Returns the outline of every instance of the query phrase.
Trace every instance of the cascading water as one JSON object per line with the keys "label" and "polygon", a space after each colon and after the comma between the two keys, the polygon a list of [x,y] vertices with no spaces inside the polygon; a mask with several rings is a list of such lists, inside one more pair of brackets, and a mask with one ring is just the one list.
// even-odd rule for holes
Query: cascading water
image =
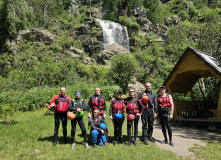
{"label": "cascading water", "polygon": [[112,21],[96,19],[100,24],[102,28],[103,34],[103,45],[104,49],[107,45],[110,45],[114,43],[118,43],[118,44],[123,46],[128,52],[129,50],[129,39],[127,29],[126,27],[121,25],[118,23],[112,22]]}

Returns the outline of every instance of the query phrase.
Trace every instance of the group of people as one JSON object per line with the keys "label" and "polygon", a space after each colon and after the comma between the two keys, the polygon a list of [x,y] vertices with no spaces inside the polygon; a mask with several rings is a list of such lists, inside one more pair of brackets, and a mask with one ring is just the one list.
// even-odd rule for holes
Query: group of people
{"label": "group of people", "polygon": [[[133,89],[129,89],[129,97],[125,98],[122,98],[122,91],[119,90],[116,97],[112,99],[110,106],[109,113],[109,118],[113,121],[114,131],[114,140],[113,145],[120,144],[122,143],[121,139],[122,135],[122,128],[125,117],[124,113],[126,109],[127,121],[127,127],[128,143],[124,144],[126,146],[134,144],[136,147],[137,141],[136,143],[138,132],[138,122],[141,115],[142,123],[142,135],[144,144],[148,145],[147,139],[152,142],[155,142],[155,140],[152,136],[153,132],[153,128],[154,118],[159,117],[164,139],[161,143],[163,144],[168,143],[172,146],[174,146],[172,139],[171,120],[173,117],[174,106],[172,96],[168,94],[167,95],[165,86],[160,86],[160,95],[156,97],[156,94],[152,92],[150,83],[146,83],[145,90],[137,95]],[[81,98],[81,94],[79,90],[75,91],[75,96],[72,100],[66,93],[66,88],[61,86],[60,90],[60,94],[54,96],[51,100],[47,105],[47,108],[54,111],[55,126],[54,135],[54,145],[57,145],[58,132],[60,121],[62,121],[63,133],[64,139],[64,143],[67,143],[67,118],[71,118],[66,114],[71,112],[74,113],[74,118],[71,119],[71,124],[72,128],[71,130],[72,144],[71,149],[75,149],[75,138],[76,126],[77,121],[81,129],[83,137],[84,137],[85,147],[89,149],[87,138],[87,134],[84,122],[83,116],[86,109],[86,105],[85,100]],[[106,111],[107,109],[105,99],[100,93],[100,88],[95,88],[95,94],[89,98],[87,109],[88,116],[89,120],[91,139],[94,148],[96,148],[96,145],[104,145],[108,144],[108,130],[107,125],[105,121],[106,117]],[[131,128],[134,127],[134,136],[132,142]],[[166,130],[166,126],[167,127],[169,138],[169,142],[168,140]]]}

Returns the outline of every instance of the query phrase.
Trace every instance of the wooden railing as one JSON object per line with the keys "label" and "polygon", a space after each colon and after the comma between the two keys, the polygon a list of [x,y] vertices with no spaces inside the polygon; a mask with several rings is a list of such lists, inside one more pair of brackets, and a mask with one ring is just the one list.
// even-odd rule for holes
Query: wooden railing
{"label": "wooden railing", "polygon": [[185,118],[189,118],[198,117],[203,118],[214,117],[216,114],[217,107],[217,103],[216,103],[209,101],[176,101],[174,102],[175,106],[175,110],[178,116],[181,116]]}

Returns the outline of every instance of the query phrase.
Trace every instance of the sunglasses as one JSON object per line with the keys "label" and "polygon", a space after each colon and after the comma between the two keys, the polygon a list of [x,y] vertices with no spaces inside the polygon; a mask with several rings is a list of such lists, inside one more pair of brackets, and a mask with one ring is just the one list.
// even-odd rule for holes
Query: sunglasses
{"label": "sunglasses", "polygon": [[98,112],[94,112],[94,114],[98,114]]}

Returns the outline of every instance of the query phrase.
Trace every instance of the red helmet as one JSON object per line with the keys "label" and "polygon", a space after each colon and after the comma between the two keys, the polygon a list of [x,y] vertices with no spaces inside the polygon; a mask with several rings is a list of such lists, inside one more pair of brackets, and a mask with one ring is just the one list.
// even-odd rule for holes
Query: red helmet
{"label": "red helmet", "polygon": [[71,120],[74,120],[76,116],[73,112],[67,112],[67,118]]}
{"label": "red helmet", "polygon": [[147,104],[149,100],[149,97],[147,95],[143,95],[141,101],[143,104]]}
{"label": "red helmet", "polygon": [[129,114],[127,117],[127,118],[129,121],[133,121],[135,119],[135,115],[133,114]]}

